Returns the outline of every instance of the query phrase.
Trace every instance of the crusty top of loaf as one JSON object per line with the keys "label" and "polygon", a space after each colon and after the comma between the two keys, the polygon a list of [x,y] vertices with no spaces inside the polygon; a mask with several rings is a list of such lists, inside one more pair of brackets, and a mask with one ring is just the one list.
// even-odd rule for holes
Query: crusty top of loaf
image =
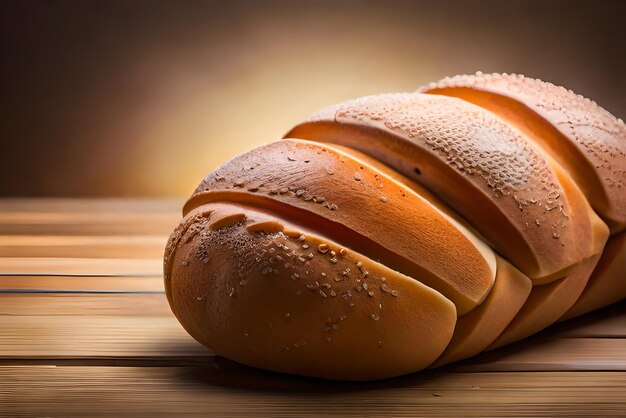
{"label": "crusty top of loaf", "polygon": [[[333,106],[315,114],[286,135],[317,141],[336,143],[356,148],[379,158],[423,184],[469,220],[483,234],[521,269],[539,283],[557,278],[561,271],[600,250],[603,230],[595,227],[597,218],[590,210],[586,200],[567,175],[526,136],[489,111],[459,98],[415,93],[399,93],[364,97]],[[427,169],[414,172],[410,164],[426,165]],[[498,222],[492,216],[500,216]]]}
{"label": "crusty top of loaf", "polygon": [[474,75],[461,75],[447,78],[431,83],[419,91],[426,92],[454,88],[469,88],[507,96],[520,102],[538,114],[553,126],[563,135],[574,143],[590,162],[598,174],[598,179],[607,192],[609,200],[616,200],[617,211],[622,219],[626,218],[626,145],[626,126],[622,120],[617,118],[593,101],[560,86],[521,75],[511,74],[483,74],[479,72]]}
{"label": "crusty top of loaf", "polygon": [[309,117],[310,121],[320,120],[332,113],[336,121],[377,122],[385,127],[427,147],[440,155],[459,171],[482,178],[485,185],[497,195],[510,195],[515,198],[521,210],[530,204],[542,205],[557,217],[563,218],[563,204],[560,198],[562,192],[545,160],[519,133],[483,109],[458,99],[410,93],[398,93],[363,97],[324,110]]}

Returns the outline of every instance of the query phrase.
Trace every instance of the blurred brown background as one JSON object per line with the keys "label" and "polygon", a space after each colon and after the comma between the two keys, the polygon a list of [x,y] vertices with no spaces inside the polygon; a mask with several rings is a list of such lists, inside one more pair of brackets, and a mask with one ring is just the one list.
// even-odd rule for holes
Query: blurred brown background
{"label": "blurred brown background", "polygon": [[378,2],[356,1],[4,1],[0,1],[0,196],[151,196],[188,195],[204,175],[234,154],[278,138],[305,115],[323,106],[357,96],[385,92],[413,90],[422,84],[451,74],[473,72],[517,72],[562,84],[596,100],[619,117],[626,118],[626,1],[382,1]]}

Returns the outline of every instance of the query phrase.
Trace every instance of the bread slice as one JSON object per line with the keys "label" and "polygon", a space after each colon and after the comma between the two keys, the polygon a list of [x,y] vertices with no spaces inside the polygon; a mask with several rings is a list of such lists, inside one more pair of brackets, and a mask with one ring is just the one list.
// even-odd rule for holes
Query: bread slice
{"label": "bread slice", "polygon": [[582,194],[569,177],[522,134],[491,113],[463,100],[444,96],[411,93],[371,96],[351,101],[323,110],[291,130],[287,136],[337,144],[356,149],[382,161],[404,175],[422,184],[460,214],[493,245],[495,249],[539,285],[561,277],[579,261],[598,253],[606,240],[607,232],[599,224],[597,217]]}
{"label": "bread slice", "polygon": [[455,304],[459,315],[464,315],[483,301],[492,287],[495,276],[495,257],[492,251],[468,230],[461,227],[418,194],[368,164],[338,150],[308,141],[284,140],[261,147],[235,158],[211,174],[204,180],[186,206],[186,211],[206,201],[226,201],[242,203],[264,208],[307,226],[338,242],[411,277],[442,293]]}
{"label": "bread slice", "polygon": [[458,319],[452,339],[443,354],[431,367],[437,367],[474,356],[485,350],[504,330],[515,317],[524,304],[531,291],[532,283],[530,279],[501,257],[497,257],[497,272],[494,286],[486,300],[469,314]]}
{"label": "bread slice", "polygon": [[626,231],[609,238],[603,253],[583,293],[572,308],[560,319],[565,320],[617,302],[626,298]]}
{"label": "bread slice", "polygon": [[608,224],[614,233],[626,229],[626,195],[623,191],[626,186],[626,125],[594,102],[562,87],[520,75],[494,74],[477,74],[446,78],[421,89],[421,92],[457,97],[490,110],[521,131],[552,154],[571,174],[594,208]]}
{"label": "bread slice", "polygon": [[576,302],[582,293],[594,268],[598,262],[600,255],[598,254],[580,262],[567,276],[553,283],[533,287],[524,305],[509,325],[487,349],[492,349],[518,341],[542,330],[560,319]]}
{"label": "bread slice", "polygon": [[170,239],[165,259],[166,285],[169,301],[180,322],[193,337],[224,357],[255,367],[303,375],[346,380],[372,380],[408,373],[427,367],[442,353],[451,338],[457,316],[454,304],[436,291],[365,256],[271,214],[238,204],[209,202],[190,208],[180,226]]}
{"label": "bread slice", "polygon": [[[456,361],[468,358],[481,352],[493,342],[513,319],[521,308],[529,295],[532,287],[532,281],[503,258],[496,256],[497,264],[495,283],[487,297],[476,309],[458,319],[452,339],[442,356],[430,367],[438,367]],[[453,211],[429,191],[418,183],[401,174],[379,161],[359,151],[339,145],[331,145],[372,166],[413,190],[451,218],[463,228],[469,229],[475,236],[480,237],[479,233],[469,226],[465,220]]]}

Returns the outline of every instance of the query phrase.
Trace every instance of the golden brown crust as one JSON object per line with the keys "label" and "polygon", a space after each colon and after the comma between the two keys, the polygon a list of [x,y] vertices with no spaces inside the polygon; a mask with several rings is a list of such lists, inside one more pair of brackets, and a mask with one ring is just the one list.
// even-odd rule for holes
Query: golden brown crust
{"label": "golden brown crust", "polygon": [[431,367],[437,367],[474,356],[485,350],[504,330],[523,306],[532,288],[531,280],[510,264],[500,257],[497,257],[497,272],[494,287],[485,301],[477,308],[465,316],[458,319],[452,339],[443,354]]}
{"label": "golden brown crust", "polygon": [[[479,107],[455,98],[414,93],[372,96],[350,101],[323,111],[293,129],[286,135],[318,141],[336,143],[357,149],[383,161],[398,171],[424,185],[467,219],[501,253],[528,276],[542,283],[555,278],[582,259],[597,253],[599,243],[606,239],[606,234],[593,227],[596,216],[592,211],[571,210],[588,204],[577,188],[568,177],[557,173],[557,168],[520,133],[495,116]],[[593,236],[594,231],[600,232],[600,236]]]}
{"label": "golden brown crust", "polygon": [[555,158],[567,168],[588,197],[593,206],[615,231],[626,228],[626,125],[594,102],[562,87],[520,75],[494,74],[476,74],[446,78],[421,89],[421,92],[458,97],[495,112],[549,150]]}
{"label": "golden brown crust", "polygon": [[218,203],[208,203],[187,214],[172,242],[176,242],[168,259],[170,304],[185,328],[192,336],[221,355],[248,365],[291,373],[335,379],[364,380],[395,376],[427,367],[441,354],[451,337],[456,319],[455,306],[439,293],[370,259],[271,215],[238,205]]}
{"label": "golden brown crust", "polygon": [[613,236],[609,239],[599,262],[591,276],[585,290],[576,303],[560,320],[566,320],[603,307],[619,301],[626,298],[626,231]]}
{"label": "golden brown crust", "polygon": [[559,320],[575,303],[582,293],[590,276],[600,257],[599,254],[580,262],[567,276],[557,281],[545,285],[533,287],[523,307],[503,332],[487,349],[494,349],[518,341],[540,331]]}
{"label": "golden brown crust", "polygon": [[[436,208],[457,226],[460,230],[469,232],[466,236],[471,239],[475,246],[484,251],[484,257],[487,259],[492,259],[490,255],[491,249],[486,243],[480,232],[475,229],[463,218],[444,203],[435,195],[423,186],[407,177],[380,161],[360,151],[347,147],[335,144],[324,144],[330,148],[336,149],[361,161],[381,172],[394,181],[403,185],[414,192]],[[495,263],[496,261],[494,257],[491,269],[496,270]]]}
{"label": "golden brown crust", "polygon": [[[278,209],[285,215],[298,210],[297,218],[312,213],[319,219],[314,228],[332,235],[334,227],[328,229],[329,222],[353,231],[355,236],[349,240],[352,247],[364,254],[380,260],[384,264],[413,277],[419,277],[423,283],[437,290],[454,302],[460,315],[467,313],[485,298],[492,286],[495,275],[495,258],[489,249],[476,247],[469,231],[460,229],[452,221],[419,195],[367,164],[337,150],[307,141],[284,140],[261,147],[235,158],[208,176],[196,190],[190,204],[213,192],[237,190],[262,205],[256,196],[282,204]],[[343,238],[334,233],[333,238],[340,242]]]}

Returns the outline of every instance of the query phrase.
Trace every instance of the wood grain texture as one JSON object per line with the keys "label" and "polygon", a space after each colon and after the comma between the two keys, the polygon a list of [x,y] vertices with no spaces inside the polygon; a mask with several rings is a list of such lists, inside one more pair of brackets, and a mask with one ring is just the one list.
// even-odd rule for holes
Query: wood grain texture
{"label": "wood grain texture", "polygon": [[100,213],[96,214],[88,212],[67,213],[51,212],[2,212],[0,216],[0,235],[66,235],[70,234],[79,236],[118,235],[130,236],[135,235],[168,235],[178,222],[179,213],[152,214],[118,213]]}
{"label": "wood grain texture", "polygon": [[172,314],[164,294],[139,294],[125,293],[103,294],[78,294],[54,293],[50,294],[32,293],[24,294],[0,294],[0,316],[13,316],[17,317],[30,316],[76,316],[80,317],[87,316],[147,316],[156,317],[165,316],[170,317]]}
{"label": "wood grain texture", "polygon": [[0,320],[0,357],[7,358],[132,358],[163,358],[212,355],[210,351],[194,341],[182,328],[173,316],[64,316],[58,315],[53,317],[41,316],[3,316]]}
{"label": "wood grain texture", "polygon": [[305,416],[370,416],[374,417],[439,416],[528,416],[532,415],[565,416],[621,416],[626,402],[626,372],[606,372],[570,373],[566,372],[518,373],[514,377],[501,373],[427,373],[371,384],[342,384],[303,379],[242,369],[223,361],[207,367],[42,367],[0,367],[0,381],[4,382],[0,402],[7,416],[94,417],[117,416],[262,416],[282,417]]}
{"label": "wood grain texture", "polygon": [[161,276],[149,277],[125,276],[116,276],[112,277],[104,276],[87,277],[83,276],[40,276],[36,275],[22,276],[16,276],[9,275],[5,276],[0,276],[0,293],[41,291],[52,292],[90,292],[94,293],[99,292],[163,292],[163,280]]}
{"label": "wood grain texture", "polygon": [[147,199],[145,198],[138,199],[128,198],[89,198],[85,199],[75,198],[3,198],[0,201],[0,212],[19,212],[34,213],[49,212],[66,213],[89,212],[98,214],[107,213],[121,213],[128,214],[136,213],[143,214],[166,213],[173,213],[180,214],[184,199],[172,198]]}
{"label": "wood grain texture", "polygon": [[59,258],[38,256],[40,257],[0,257],[0,275],[45,275],[49,276],[58,275],[99,276],[157,276],[162,274],[162,259],[120,259],[98,258]]}
{"label": "wood grain texture", "polygon": [[[185,332],[172,315],[150,316],[119,314],[99,315],[98,311],[72,315],[71,309],[63,315],[28,315],[23,308],[20,316],[6,315],[0,317],[0,357],[15,359],[41,358],[52,359],[142,359],[168,360],[175,358],[212,356],[211,352],[197,343]],[[626,370],[626,338],[553,338],[549,332],[535,338],[479,356],[453,366],[453,370],[466,371],[588,370]]]}
{"label": "wood grain texture", "polygon": [[360,384],[330,382],[272,373],[242,366],[214,355],[191,338],[173,317],[163,293],[161,246],[170,222],[177,222],[181,201],[128,200],[0,199],[0,417],[211,416],[528,416],[532,415],[591,416],[626,416],[626,302],[556,325],[528,340],[437,370],[379,382]]}
{"label": "wood grain texture", "polygon": [[157,258],[162,256],[168,236],[77,236],[59,235],[55,236],[43,235],[1,235],[0,240],[0,257],[50,257],[123,258]]}

